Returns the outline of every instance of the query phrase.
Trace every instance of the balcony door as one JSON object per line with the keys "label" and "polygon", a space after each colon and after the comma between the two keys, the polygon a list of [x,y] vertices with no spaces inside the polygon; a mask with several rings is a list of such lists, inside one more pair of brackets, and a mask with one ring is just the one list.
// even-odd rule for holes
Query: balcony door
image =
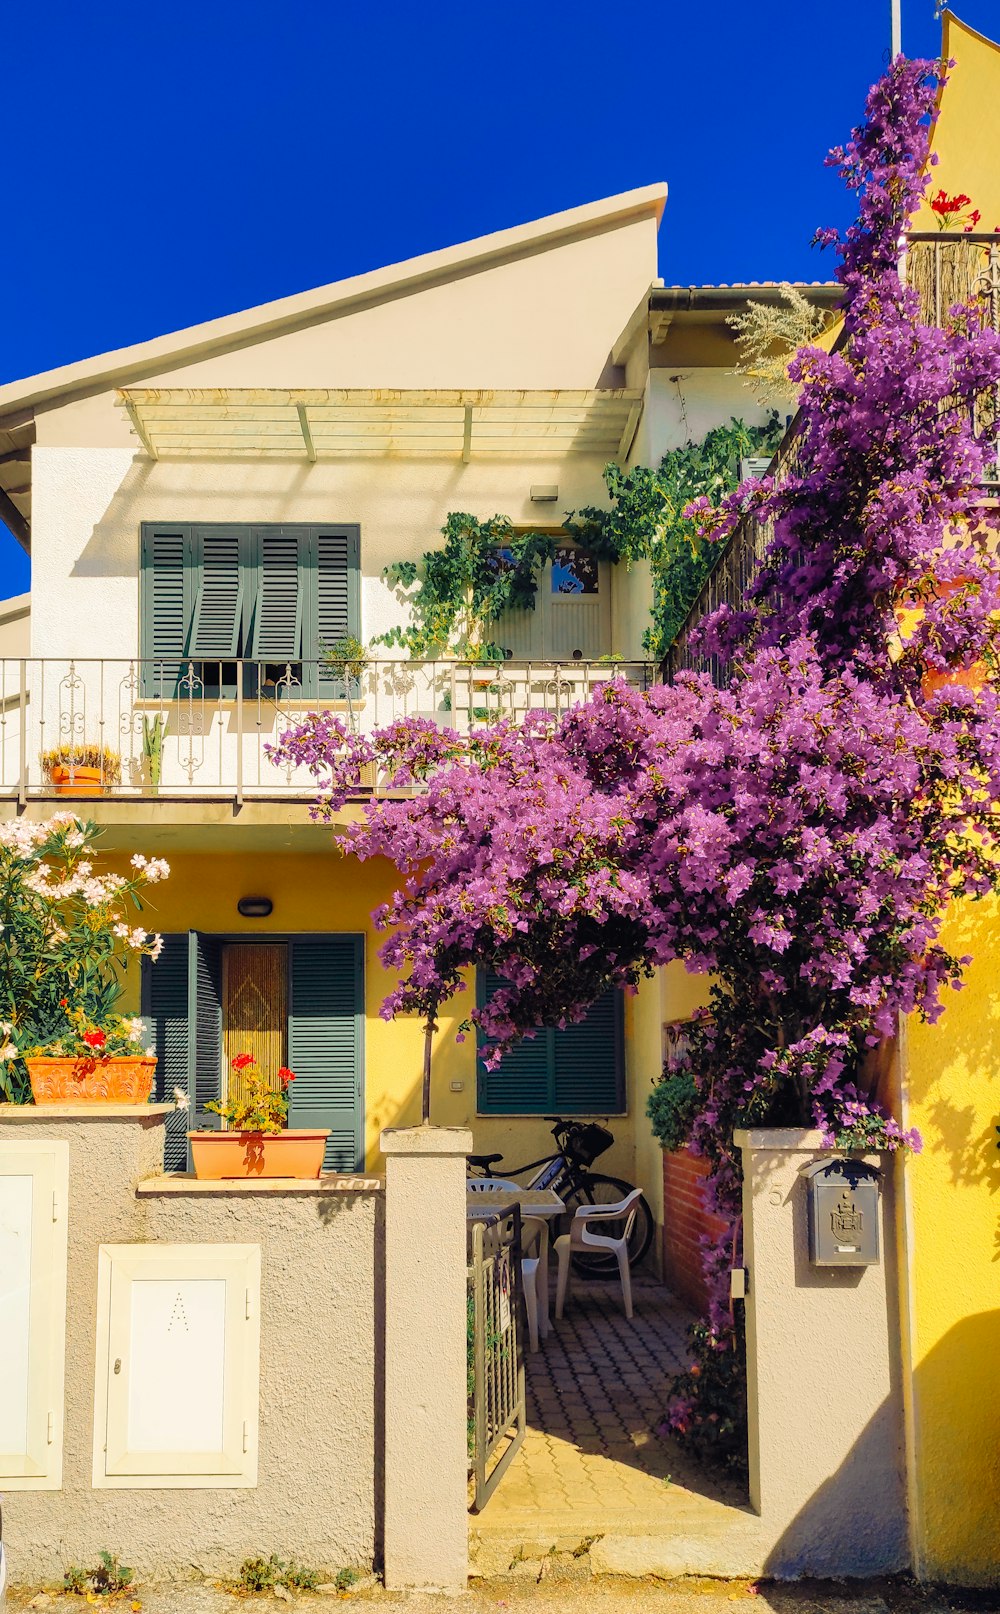
{"label": "balcony door", "polygon": [[534,610],[510,609],[497,622],[490,636],[515,660],[562,661],[595,660],[614,651],[611,639],[611,563],[599,561],[584,548],[568,542],[559,544],[554,557],[539,574]]}

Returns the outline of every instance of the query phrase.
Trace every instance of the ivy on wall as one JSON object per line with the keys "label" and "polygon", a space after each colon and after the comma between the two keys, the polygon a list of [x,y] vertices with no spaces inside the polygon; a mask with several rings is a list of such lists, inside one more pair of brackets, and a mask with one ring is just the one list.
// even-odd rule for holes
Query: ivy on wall
{"label": "ivy on wall", "polygon": [[613,462],[605,467],[604,478],[611,500],[610,510],[587,506],[566,519],[566,530],[579,542],[606,559],[629,563],[643,558],[650,562],[653,591],[652,622],[643,635],[643,647],[657,660],[665,654],[718,557],[718,550],[697,535],[696,523],[683,517],[685,506],[703,494],[714,504],[739,485],[742,458],[772,456],[785,432],[785,421],[773,410],[764,425],[753,426],[733,417],[728,424],[711,429],[699,443],[690,442],[666,452],[657,467],[636,466],[626,471]]}
{"label": "ivy on wall", "polygon": [[[682,514],[689,502],[705,494],[714,505],[739,484],[741,459],[773,454],[785,431],[784,421],[773,410],[763,426],[751,426],[737,419],[709,431],[703,439],[667,451],[656,468],[638,466],[626,471],[613,461],[604,468],[604,479],[611,501],[610,509],[587,507],[567,515],[562,530],[599,559],[628,564],[641,559],[650,561],[653,591],[652,620],[643,635],[643,647],[654,659],[664,656],[719,554]],[[425,552],[418,561],[398,561],[383,573],[409,610],[409,624],[392,628],[371,642],[404,650],[416,660],[448,655],[475,661],[503,660],[503,650],[490,639],[489,630],[508,608],[534,609],[540,570],[553,556],[557,540],[550,535],[517,530],[509,518],[498,514],[481,521],[469,513],[453,512],[442,527],[443,545]]]}
{"label": "ivy on wall", "polygon": [[534,609],[538,573],[554,552],[555,540],[548,535],[516,531],[510,519],[499,514],[482,521],[467,513],[450,513],[442,529],[443,546],[425,552],[419,561],[399,561],[385,569],[385,575],[409,609],[409,625],[394,627],[372,643],[403,648],[415,659],[432,659],[442,654],[470,660],[503,660],[503,650],[488,639],[489,629],[509,607]]}

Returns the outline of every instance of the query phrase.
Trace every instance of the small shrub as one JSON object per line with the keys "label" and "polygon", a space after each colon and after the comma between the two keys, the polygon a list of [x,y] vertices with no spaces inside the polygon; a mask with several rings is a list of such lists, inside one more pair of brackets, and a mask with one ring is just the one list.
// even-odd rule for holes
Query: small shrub
{"label": "small shrub", "polygon": [[269,1558],[258,1557],[245,1560],[241,1566],[239,1578],[237,1585],[239,1589],[251,1592],[260,1592],[273,1590],[286,1566],[273,1553]]}
{"label": "small shrub", "polygon": [[314,1591],[320,1583],[321,1577],[317,1571],[298,1564],[293,1560],[285,1561],[272,1554],[267,1557],[260,1556],[243,1561],[236,1587],[239,1592],[254,1593],[273,1592],[276,1586],[283,1586],[291,1591]]}
{"label": "small shrub", "polygon": [[283,1578],[285,1586],[291,1590],[302,1591],[313,1591],[320,1583],[320,1577],[318,1571],[296,1564],[293,1559],[288,1565]]}
{"label": "small shrub", "polygon": [[353,1568],[345,1567],[338,1571],[334,1582],[338,1592],[347,1592],[361,1577],[359,1571]]}
{"label": "small shrub", "polygon": [[91,1593],[99,1595],[112,1595],[123,1592],[133,1582],[134,1572],[132,1568],[122,1565],[117,1555],[101,1550],[96,1568],[88,1569],[73,1565],[65,1569],[63,1588],[66,1592],[81,1596]]}

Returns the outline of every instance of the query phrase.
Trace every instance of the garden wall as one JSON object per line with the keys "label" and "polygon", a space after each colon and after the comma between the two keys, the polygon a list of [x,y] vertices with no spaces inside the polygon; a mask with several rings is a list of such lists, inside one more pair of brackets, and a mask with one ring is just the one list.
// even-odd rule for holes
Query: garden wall
{"label": "garden wall", "polygon": [[[465,1577],[464,1153],[468,1137],[421,1128],[419,1159],[410,1164],[407,1131],[387,1135],[387,1178],[327,1176],[313,1182],[205,1182],[161,1175],[164,1106],[51,1109],[0,1105],[0,1187],[15,1173],[44,1169],[45,1151],[68,1167],[68,1190],[34,1179],[37,1226],[63,1221],[65,1310],[41,1304],[55,1261],[32,1267],[31,1358],[41,1361],[48,1337],[65,1355],[64,1394],[57,1370],[49,1382],[49,1447],[20,1480],[4,1458],[5,1528],[17,1581],[59,1580],[68,1562],[90,1566],[106,1548],[146,1577],[235,1572],[246,1557],[273,1553],[334,1574],[340,1567],[382,1568],[397,1585],[462,1585]],[[388,1504],[383,1479],[388,1429],[406,1474],[408,1429],[431,1371],[438,1442],[436,1485],[421,1514],[427,1529],[413,1548],[413,1498],[399,1491]],[[220,1450],[201,1460],[172,1438],[174,1427],[190,1429],[196,1445],[200,1418],[218,1420]],[[457,1268],[453,1284],[400,1285],[399,1272],[434,1267]],[[397,1253],[386,1249],[387,1203],[395,1191],[406,1216],[395,1218]],[[395,1377],[387,1387],[384,1362],[387,1327],[397,1344]],[[0,1237],[0,1288],[12,1260]],[[419,1219],[420,1190],[434,1216]],[[24,1405],[33,1417],[30,1367]]]}
{"label": "garden wall", "polygon": [[663,1272],[665,1281],[674,1294],[700,1315],[706,1312],[708,1299],[702,1271],[701,1240],[704,1236],[720,1237],[725,1230],[724,1221],[704,1208],[702,1183],[708,1169],[706,1161],[686,1150],[663,1153]]}

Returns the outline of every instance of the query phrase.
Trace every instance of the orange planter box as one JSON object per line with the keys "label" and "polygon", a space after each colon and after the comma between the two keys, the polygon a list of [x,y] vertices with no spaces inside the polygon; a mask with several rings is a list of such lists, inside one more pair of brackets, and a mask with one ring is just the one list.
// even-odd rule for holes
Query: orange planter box
{"label": "orange planter box", "polygon": [[188,1131],[196,1178],[206,1180],[277,1178],[315,1179],[320,1176],[329,1131],[288,1129],[274,1134],[246,1131]]}
{"label": "orange planter box", "polygon": [[100,768],[85,766],[75,766],[72,770],[67,766],[56,765],[51,768],[51,781],[55,793],[81,797],[95,797],[104,795],[104,779]]}
{"label": "orange planter box", "polygon": [[40,1056],[25,1061],[29,1074],[33,1099],[36,1106],[75,1103],[144,1104],[149,1101],[157,1059],[119,1056],[70,1058],[66,1057]]}

